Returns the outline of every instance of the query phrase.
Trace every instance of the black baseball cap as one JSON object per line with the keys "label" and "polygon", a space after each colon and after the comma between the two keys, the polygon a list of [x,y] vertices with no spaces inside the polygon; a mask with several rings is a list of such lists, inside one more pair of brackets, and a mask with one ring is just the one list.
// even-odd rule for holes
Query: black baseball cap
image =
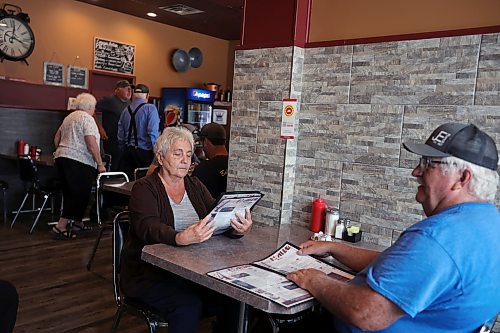
{"label": "black baseball cap", "polygon": [[205,125],[204,125],[201,130],[199,135],[203,138],[216,139],[226,140],[226,132],[223,126],[217,123],[209,123]]}
{"label": "black baseball cap", "polygon": [[490,136],[472,124],[469,125],[457,123],[446,123],[436,128],[424,144],[407,142],[403,144],[404,148],[411,152],[422,156],[435,157],[447,157],[452,156],[489,169],[496,171],[498,166],[498,152],[494,141]]}
{"label": "black baseball cap", "polygon": [[125,88],[131,86],[130,82],[126,80],[120,80],[118,81],[117,82],[115,88]]}
{"label": "black baseball cap", "polygon": [[134,93],[149,93],[149,89],[146,85],[142,84],[136,84],[134,88]]}

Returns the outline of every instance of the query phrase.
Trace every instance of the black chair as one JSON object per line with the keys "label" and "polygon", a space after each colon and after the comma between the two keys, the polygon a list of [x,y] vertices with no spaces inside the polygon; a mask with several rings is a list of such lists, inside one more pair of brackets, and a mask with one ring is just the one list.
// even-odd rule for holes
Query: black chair
{"label": "black chair", "polygon": [[2,204],[3,218],[3,222],[4,224],[7,223],[7,208],[6,193],[8,189],[8,183],[2,180],[0,180],[0,188],[2,191]]}
{"label": "black chair", "polygon": [[101,239],[104,232],[107,229],[112,230],[112,221],[103,221],[103,215],[102,211],[103,203],[102,187],[105,183],[110,182],[114,183],[119,182],[128,182],[129,180],[128,176],[123,172],[105,172],[97,175],[95,194],[96,192],[96,206],[97,220],[99,231],[91,255],[87,264],[87,270],[91,269],[92,262],[94,258]]}
{"label": "black chair", "polygon": [[124,242],[127,236],[130,224],[128,211],[124,211],[117,214],[113,221],[113,285],[115,301],[118,307],[113,322],[112,333],[116,332],[122,316],[126,312],[143,319],[147,322],[149,333],[155,333],[158,327],[167,327],[168,325],[167,321],[159,315],[155,313],[145,305],[130,299],[122,295],[120,288],[120,279],[121,257]]}
{"label": "black chair", "polygon": [[[11,224],[11,228],[13,227],[20,213],[33,213],[38,212],[36,217],[29,232],[31,234],[37,224],[42,212],[46,209],[45,206],[48,200],[51,199],[51,212],[54,213],[54,204],[53,199],[55,194],[60,194],[60,187],[58,183],[54,181],[50,183],[42,184],[39,179],[37,166],[36,165],[29,155],[22,155],[18,157],[18,166],[20,177],[24,184],[26,193],[22,202]],[[22,210],[29,196],[32,196],[32,208],[24,211]],[[36,198],[42,198],[44,203],[38,208],[36,208]]]}
{"label": "black chair", "polygon": [[141,178],[146,176],[147,172],[149,168],[147,167],[143,167],[139,168],[136,168],[134,171],[134,180],[136,181]]}

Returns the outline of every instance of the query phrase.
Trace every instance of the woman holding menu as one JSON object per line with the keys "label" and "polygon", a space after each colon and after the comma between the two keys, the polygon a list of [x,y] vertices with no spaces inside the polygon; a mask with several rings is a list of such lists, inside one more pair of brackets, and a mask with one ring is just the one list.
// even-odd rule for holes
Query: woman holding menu
{"label": "woman holding menu", "polygon": [[[204,315],[217,317],[213,332],[235,332],[238,324],[238,307],[235,301],[146,263],[141,260],[141,252],[144,245],[159,243],[178,246],[200,243],[211,238],[215,230],[214,223],[208,215],[215,202],[206,187],[195,177],[187,176],[193,152],[194,141],[191,132],[181,127],[166,128],[155,144],[154,151],[159,166],[154,173],[137,181],[133,188],[129,206],[131,214],[131,229],[125,242],[122,259],[121,286],[126,296],[146,304],[165,317],[169,323],[169,332],[196,333],[199,319]],[[250,211],[246,210],[245,216],[237,213],[237,219],[230,220],[232,228],[223,234],[235,238],[241,237],[250,230],[252,223]]]}

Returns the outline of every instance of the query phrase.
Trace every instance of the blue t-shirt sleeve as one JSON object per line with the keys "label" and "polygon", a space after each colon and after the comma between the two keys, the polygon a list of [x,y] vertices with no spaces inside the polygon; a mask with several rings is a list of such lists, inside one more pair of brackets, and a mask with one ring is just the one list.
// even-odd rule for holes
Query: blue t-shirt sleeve
{"label": "blue t-shirt sleeve", "polygon": [[394,245],[380,255],[367,271],[366,282],[371,288],[391,301],[412,317],[436,303],[444,302],[455,294],[461,294],[460,275],[453,260],[440,245],[431,237],[416,231],[404,233]]}

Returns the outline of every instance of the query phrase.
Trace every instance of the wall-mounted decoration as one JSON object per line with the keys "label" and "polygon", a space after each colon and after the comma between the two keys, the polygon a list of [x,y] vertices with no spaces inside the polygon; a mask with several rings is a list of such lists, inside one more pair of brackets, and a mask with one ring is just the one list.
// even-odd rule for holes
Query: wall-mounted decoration
{"label": "wall-mounted decoration", "polygon": [[87,68],[72,66],[73,65],[68,65],[68,69],[67,82],[69,87],[87,89],[88,83],[87,85],[88,79],[88,72]]}
{"label": "wall-mounted decoration", "polygon": [[135,49],[134,45],[127,44],[119,42],[107,40],[96,37],[94,41],[94,69],[99,70],[103,70],[121,73],[130,74],[134,74]]}
{"label": "wall-mounted decoration", "polygon": [[202,64],[203,60],[203,56],[201,51],[199,48],[195,47],[194,47],[190,49],[188,53],[189,54],[191,67],[195,68],[199,68]]}
{"label": "wall-mounted decoration", "polygon": [[227,109],[214,109],[213,112],[213,117],[212,121],[221,125],[227,125]]}
{"label": "wall-mounted decoration", "polygon": [[176,72],[184,72],[188,70],[190,66],[190,58],[187,52],[181,49],[176,49],[172,55],[172,64]]}
{"label": "wall-mounted decoration", "polygon": [[33,52],[35,44],[35,39],[33,31],[29,25],[30,19],[28,13],[23,13],[21,8],[15,5],[8,4],[4,4],[0,12],[0,40],[1,47],[0,50],[0,63],[4,60],[17,61],[22,61],[29,65],[26,59]]}
{"label": "wall-mounted decoration", "polygon": [[287,139],[295,139],[295,120],[297,116],[298,108],[298,101],[295,97],[290,99],[283,99],[282,108],[282,114],[281,133],[280,137]]}
{"label": "wall-mounted decoration", "polygon": [[44,62],[44,77],[43,75],[44,84],[63,86],[64,84],[64,66],[63,64],[48,62]]}
{"label": "wall-mounted decoration", "polygon": [[76,98],[74,97],[68,97],[67,108],[67,110],[72,111],[72,110],[76,110],[76,108],[75,104]]}

